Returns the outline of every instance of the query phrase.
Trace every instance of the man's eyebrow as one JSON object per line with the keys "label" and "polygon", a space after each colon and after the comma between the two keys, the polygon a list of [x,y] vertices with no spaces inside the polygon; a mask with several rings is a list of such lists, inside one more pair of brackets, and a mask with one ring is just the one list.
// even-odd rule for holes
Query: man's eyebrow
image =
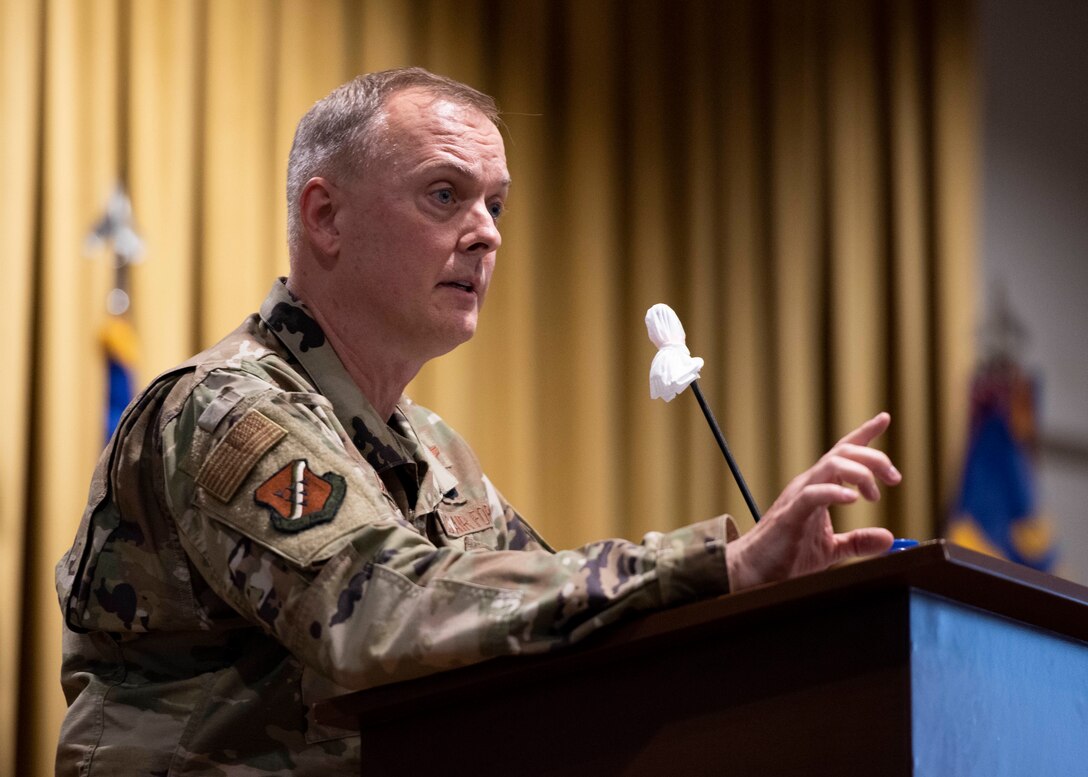
{"label": "man's eyebrow", "polygon": [[[425,165],[424,164],[423,171],[430,174],[439,173],[445,171],[451,171],[456,173],[463,177],[470,178],[478,178],[476,170],[466,165],[452,161],[444,160]],[[499,181],[500,186],[506,188],[510,187],[512,183],[512,179],[508,176]]]}

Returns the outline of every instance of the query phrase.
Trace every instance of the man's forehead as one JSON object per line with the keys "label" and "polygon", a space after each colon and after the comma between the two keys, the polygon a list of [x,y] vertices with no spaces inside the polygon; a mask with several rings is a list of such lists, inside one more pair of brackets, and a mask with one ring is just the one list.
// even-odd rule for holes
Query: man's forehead
{"label": "man's forehead", "polygon": [[422,87],[410,87],[397,91],[390,95],[386,101],[386,109],[391,110],[395,108],[402,112],[416,112],[443,117],[452,117],[469,112],[480,113],[478,109],[466,103],[454,99],[444,94],[434,92]]}
{"label": "man's forehead", "polygon": [[497,126],[479,109],[441,94],[437,95],[418,88],[411,88],[395,93],[387,100],[384,111],[385,141],[394,157],[401,156],[400,162],[412,162],[406,157],[414,157],[416,151],[424,151],[428,157],[435,151],[447,152],[429,160],[428,164],[443,164],[469,172],[472,166],[486,159],[501,166],[504,186],[509,184],[503,139]]}
{"label": "man's forehead", "polygon": [[[473,125],[498,134],[498,128],[479,108],[442,94],[437,94],[418,87],[413,87],[393,93],[386,101],[383,110],[386,122],[390,125],[396,125],[398,129],[427,128],[440,130],[447,125]],[[501,143],[501,134],[498,139]]]}

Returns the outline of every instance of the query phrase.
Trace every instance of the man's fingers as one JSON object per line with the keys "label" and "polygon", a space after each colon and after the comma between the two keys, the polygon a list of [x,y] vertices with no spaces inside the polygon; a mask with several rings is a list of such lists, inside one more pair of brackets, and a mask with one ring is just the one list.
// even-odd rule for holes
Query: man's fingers
{"label": "man's fingers", "polygon": [[835,562],[853,557],[874,555],[885,552],[890,548],[894,540],[892,533],[886,529],[872,527],[863,528],[835,535]]}
{"label": "man's fingers", "polygon": [[879,478],[888,485],[896,485],[901,481],[902,476],[885,453],[877,449],[850,443],[840,443],[832,452],[829,461],[840,457],[851,460],[862,466]]}
{"label": "man's fingers", "polygon": [[806,515],[815,509],[835,504],[849,504],[857,501],[858,493],[854,489],[830,483],[818,483],[804,486],[792,505],[799,509],[802,514]]}
{"label": "man's fingers", "polygon": [[851,485],[856,487],[867,501],[876,501],[880,499],[880,489],[872,472],[868,467],[844,457],[836,457],[827,462],[830,472],[829,481],[844,485]]}
{"label": "man's fingers", "polygon": [[857,462],[846,456],[832,455],[824,458],[811,472],[810,481],[814,483],[832,483],[840,485],[851,485],[859,489],[862,495],[869,501],[877,501],[880,497],[880,491],[873,472],[866,464]]}
{"label": "man's fingers", "polygon": [[863,445],[867,445],[886,430],[890,424],[891,418],[887,412],[881,412],[846,435],[838,442],[841,444],[845,443]]}

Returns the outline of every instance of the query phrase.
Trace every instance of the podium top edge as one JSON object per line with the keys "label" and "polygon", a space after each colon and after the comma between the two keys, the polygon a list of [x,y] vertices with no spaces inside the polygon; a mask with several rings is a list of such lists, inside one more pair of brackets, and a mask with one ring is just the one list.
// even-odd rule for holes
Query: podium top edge
{"label": "podium top edge", "polygon": [[651,628],[660,628],[658,621],[673,621],[672,628],[680,628],[682,620],[707,622],[724,618],[736,618],[784,606],[800,605],[813,600],[846,599],[875,592],[897,589],[922,591],[1084,641],[1088,641],[1088,587],[1005,560],[983,554],[941,539],[924,542],[915,548],[844,564],[821,572],[722,596],[707,602],[690,604],[672,611],[663,611],[646,617],[640,623]]}

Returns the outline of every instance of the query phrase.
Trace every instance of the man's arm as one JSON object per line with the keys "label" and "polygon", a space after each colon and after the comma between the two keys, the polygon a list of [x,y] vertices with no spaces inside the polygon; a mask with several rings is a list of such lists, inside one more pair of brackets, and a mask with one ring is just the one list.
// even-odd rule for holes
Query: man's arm
{"label": "man's arm", "polygon": [[[542,651],[576,640],[629,612],[658,608],[728,591],[730,574],[740,587],[821,568],[853,552],[884,549],[886,542],[858,543],[864,532],[836,538],[830,532],[827,504],[852,500],[832,479],[854,484],[875,499],[874,470],[886,465],[885,456],[864,446],[888,424],[879,417],[851,435],[789,487],[757,530],[725,547],[727,522],[718,518],[663,534],[651,532],[641,544],[609,539],[569,551],[465,551],[435,544],[402,516],[373,470],[359,463],[297,393],[238,387],[236,394],[247,398],[224,414],[195,402],[167,427],[164,459],[171,511],[187,554],[213,590],[246,618],[270,632],[302,661],[345,687],[358,688],[405,679],[498,655]],[[270,506],[278,497],[288,503],[299,493],[291,478],[306,482],[323,501],[321,515],[275,516]],[[225,480],[209,462],[216,459],[234,475]],[[202,430],[196,418],[214,419]]]}
{"label": "man's arm", "polygon": [[665,533],[650,533],[641,544],[609,539],[569,551],[463,550],[430,538],[400,512],[373,469],[346,450],[344,441],[307,404],[306,395],[281,390],[238,375],[229,394],[237,404],[218,407],[210,390],[165,426],[163,445],[168,504],[187,556],[214,592],[248,620],[269,632],[303,662],[346,688],[360,688],[406,679],[499,655],[544,651],[576,640],[627,613],[663,607],[729,590],[725,558],[726,520],[715,519]]}

